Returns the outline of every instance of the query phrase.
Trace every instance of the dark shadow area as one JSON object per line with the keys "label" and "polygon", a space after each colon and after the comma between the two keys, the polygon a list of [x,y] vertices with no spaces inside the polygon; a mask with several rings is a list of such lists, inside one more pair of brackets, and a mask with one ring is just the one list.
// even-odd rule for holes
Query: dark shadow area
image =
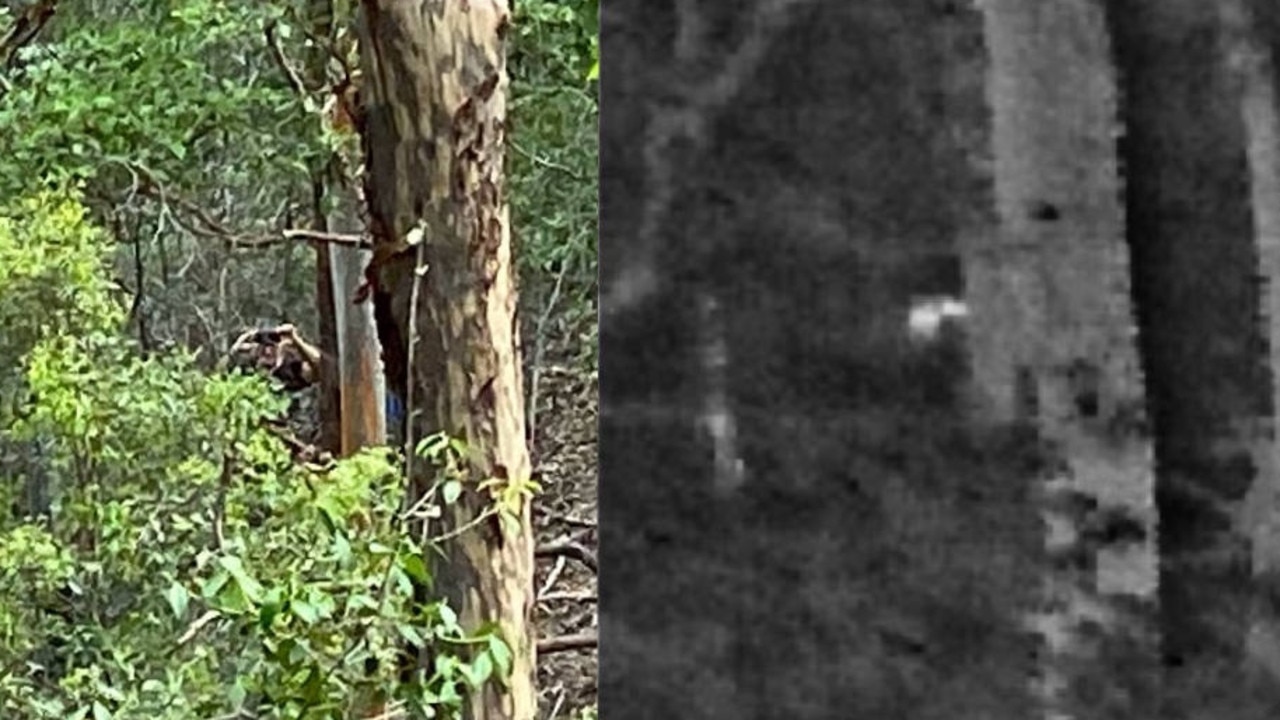
{"label": "dark shadow area", "polygon": [[[802,3],[768,39],[768,52],[729,104],[705,115],[706,135],[654,148],[646,132],[684,106],[672,96],[698,80],[675,69],[669,3],[608,2],[603,14],[601,429],[602,711],[612,718],[864,718],[1022,720],[1033,711],[1027,687],[1035,649],[1019,624],[1036,597],[1042,532],[1030,493],[1039,471],[1035,438],[1020,428],[983,428],[971,423],[963,403],[967,373],[962,329],[927,342],[912,341],[906,323],[913,296],[960,292],[957,236],[985,214],[986,190],[957,134],[982,117],[981,83],[956,79],[954,66],[967,62],[980,79],[981,58],[949,56],[957,47],[979,52],[977,14],[945,3],[831,2]],[[700,414],[712,386],[699,359],[708,332],[719,332],[727,349],[726,392],[747,480],[737,492],[714,490],[712,446]],[[657,290],[632,307],[609,307],[610,291],[649,260],[657,270]],[[710,35],[703,56],[713,69],[752,33],[750,22],[740,21]],[[697,302],[713,296],[724,310],[717,328],[702,327]],[[675,184],[669,204],[655,203],[654,176]]]}

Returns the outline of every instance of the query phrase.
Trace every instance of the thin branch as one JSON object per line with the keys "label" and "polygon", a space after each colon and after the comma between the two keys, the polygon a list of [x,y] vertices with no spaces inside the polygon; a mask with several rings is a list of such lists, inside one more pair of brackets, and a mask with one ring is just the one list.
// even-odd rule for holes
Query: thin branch
{"label": "thin branch", "polygon": [[534,349],[532,361],[529,396],[527,400],[527,433],[530,446],[535,444],[537,424],[537,409],[542,371],[542,362],[546,343],[545,326],[559,300],[564,279],[572,263],[567,261],[562,264],[557,276],[551,293],[535,326],[534,335]]}
{"label": "thin branch", "polygon": [[575,170],[569,167],[544,158],[529,151],[519,144],[514,142],[508,142],[508,145],[519,154],[525,157],[535,164],[545,168],[555,170],[564,174],[576,181],[585,181],[587,178]]}
{"label": "thin branch", "polygon": [[372,249],[372,242],[363,235],[352,233],[340,233],[324,232],[306,229],[286,229],[281,232],[284,239],[293,240],[302,240],[314,244],[320,244],[324,243],[354,247],[360,249]]}
{"label": "thin branch", "polygon": [[596,632],[580,633],[548,638],[537,643],[537,652],[539,656],[566,651],[595,649],[598,645],[598,638]]}
{"label": "thin branch", "polygon": [[189,643],[206,627],[221,616],[218,612],[210,610],[205,612],[190,625],[184,633],[177,641],[173,649],[173,651]]}
{"label": "thin branch", "polygon": [[544,593],[537,598],[539,602],[570,602],[593,603],[598,602],[598,594],[590,592],[572,592],[562,591]]}
{"label": "thin branch", "polygon": [[537,592],[535,596],[536,600],[542,600],[558,580],[566,565],[567,558],[563,556],[557,558],[555,566],[549,574],[541,587]]}
{"label": "thin branch", "polygon": [[570,525],[586,528],[596,528],[597,524],[595,521],[565,514],[553,513],[539,506],[535,506],[535,513],[540,516],[544,517],[553,522],[559,522]]}
{"label": "thin branch", "polygon": [[582,544],[571,541],[563,541],[544,544],[535,549],[535,557],[539,558],[558,557],[562,556],[576,559],[593,572],[598,572],[598,561],[595,555]]}
{"label": "thin branch", "polygon": [[237,232],[229,228],[196,203],[168,192],[149,170],[137,164],[122,162],[136,176],[135,185],[139,193],[157,199],[165,209],[171,203],[178,206],[187,214],[195,219],[198,223],[186,222],[174,215],[173,220],[191,233],[224,241],[230,249],[256,249],[293,241],[302,241],[312,245],[326,244],[336,244],[370,250],[373,244],[363,235],[355,234],[322,232],[308,229],[288,228],[281,230],[279,235],[271,234],[250,234]]}
{"label": "thin branch", "polygon": [[271,55],[286,77],[292,89],[305,101],[311,97],[311,93],[299,73],[289,62],[285,55],[276,32],[277,22],[273,20],[266,25],[264,33]]}

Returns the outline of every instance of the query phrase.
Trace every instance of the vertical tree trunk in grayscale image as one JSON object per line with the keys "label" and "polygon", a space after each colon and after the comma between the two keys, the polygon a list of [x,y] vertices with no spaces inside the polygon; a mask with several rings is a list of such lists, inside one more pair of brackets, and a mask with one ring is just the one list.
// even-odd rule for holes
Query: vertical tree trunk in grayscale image
{"label": "vertical tree trunk in grayscale image", "polygon": [[1160,622],[1167,711],[1207,693],[1238,693],[1254,595],[1249,536],[1256,530],[1239,512],[1252,504],[1257,478],[1267,476],[1267,425],[1271,402],[1259,315],[1257,221],[1270,222],[1253,206],[1248,129],[1241,99],[1241,73],[1225,62],[1224,48],[1237,45],[1222,23],[1240,10],[1194,0],[1111,0],[1106,7],[1120,81],[1124,134],[1118,139],[1125,173],[1126,229],[1133,261],[1132,282],[1158,469],[1156,501],[1160,519]]}
{"label": "vertical tree trunk in grayscale image", "polygon": [[[1054,463],[1043,483],[1046,550],[1055,565],[1045,576],[1046,608],[1031,620],[1044,641],[1038,680],[1046,719],[1087,718],[1102,708],[1072,700],[1079,677],[1072,661],[1097,651],[1080,631],[1086,622],[1102,627],[1106,636],[1134,631],[1140,652],[1130,663],[1154,669],[1155,643],[1131,617],[1122,618],[1119,607],[1155,603],[1157,587],[1153,447],[1141,429],[1145,406],[1129,289],[1121,189],[1114,139],[1117,132],[1117,97],[1104,16],[1099,4],[1082,0],[1030,4],[1022,0],[991,0],[984,4],[991,61],[989,95],[992,108],[996,200],[1000,229],[993,249],[968,248],[967,257],[999,257],[977,268],[981,282],[993,282],[998,289],[968,299],[978,336],[1000,346],[977,356],[976,380],[996,390],[987,394],[996,413],[1009,419],[1019,402],[1010,388],[1034,395],[1023,399]],[[1139,538],[1124,545],[1096,545],[1087,538],[1086,528],[1104,513],[1120,513],[1144,529]],[[1138,685],[1154,677],[1133,666]]]}
{"label": "vertical tree trunk in grayscale image", "polygon": [[[1276,81],[1272,49],[1265,44],[1251,0],[1220,0],[1217,4],[1222,30],[1224,59],[1238,89],[1240,112],[1244,127],[1249,173],[1254,240],[1257,245],[1260,331],[1267,339],[1272,409],[1270,422],[1259,422],[1254,457],[1255,475],[1241,515],[1242,530],[1251,540],[1252,573],[1263,588],[1280,575],[1280,461],[1275,433],[1275,408],[1280,408],[1280,187],[1280,117],[1276,102]],[[1273,679],[1280,679],[1280,618],[1255,599],[1246,645],[1247,660],[1256,668],[1264,669]]]}

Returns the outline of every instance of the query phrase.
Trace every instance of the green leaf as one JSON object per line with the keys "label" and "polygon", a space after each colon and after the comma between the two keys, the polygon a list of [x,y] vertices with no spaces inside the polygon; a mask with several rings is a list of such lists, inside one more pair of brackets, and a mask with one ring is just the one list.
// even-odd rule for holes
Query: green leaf
{"label": "green leaf", "polygon": [[416,627],[407,623],[396,623],[396,628],[401,637],[414,647],[422,647],[426,644],[422,635]]}
{"label": "green leaf", "polygon": [[471,664],[466,667],[465,673],[467,674],[469,683],[475,688],[482,686],[492,675],[493,671],[493,660],[488,653],[482,653],[477,655]]}
{"label": "green leaf", "polygon": [[188,609],[189,601],[189,594],[186,588],[182,584],[175,581],[168,589],[165,595],[170,607],[176,618],[181,619],[185,617]]}
{"label": "green leaf", "polygon": [[243,708],[247,695],[247,691],[240,678],[237,678],[228,690],[227,696],[230,703],[231,707],[238,710]]}
{"label": "green leaf", "polygon": [[421,555],[416,553],[405,553],[400,556],[399,561],[401,569],[413,580],[420,585],[429,585],[431,579],[425,561]]}
{"label": "green leaf", "polygon": [[315,606],[308,602],[301,600],[295,600],[290,603],[290,609],[292,614],[306,624],[311,625],[315,624],[319,618],[319,611]]}
{"label": "green leaf", "polygon": [[599,79],[599,60],[596,60],[588,72],[586,78],[589,81],[594,81]]}
{"label": "green leaf", "polygon": [[507,677],[511,671],[511,665],[512,655],[510,649],[504,641],[498,635],[491,635],[488,642],[488,654],[492,656],[497,666],[500,676]]}
{"label": "green leaf", "polygon": [[455,503],[461,495],[463,487],[461,482],[457,480],[449,480],[442,486],[442,497],[445,504],[447,505]]}
{"label": "green leaf", "polygon": [[237,556],[226,555],[219,558],[219,565],[234,579],[248,601],[255,603],[261,602],[262,594],[261,585],[249,575],[242,562]]}
{"label": "green leaf", "polygon": [[112,715],[108,709],[98,701],[94,701],[92,705],[92,715],[95,720],[111,720]]}
{"label": "green leaf", "polygon": [[201,596],[208,601],[218,595],[230,579],[230,575],[224,571],[219,571],[203,583],[201,591]]}

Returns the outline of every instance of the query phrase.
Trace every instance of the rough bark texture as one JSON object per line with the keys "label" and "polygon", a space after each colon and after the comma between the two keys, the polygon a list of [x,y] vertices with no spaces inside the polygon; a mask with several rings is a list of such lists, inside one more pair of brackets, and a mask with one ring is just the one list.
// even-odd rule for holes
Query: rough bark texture
{"label": "rough bark texture", "polygon": [[[978,324],[1010,322],[1025,340],[1012,348],[1013,367],[1001,367],[996,383],[1014,387],[1017,374],[1030,375],[1035,397],[1034,419],[1058,466],[1044,479],[1048,551],[1053,557],[1073,559],[1057,563],[1048,580],[1050,610],[1036,622],[1046,640],[1042,682],[1050,717],[1073,717],[1067,697],[1074,689],[1067,658],[1086,652],[1080,626],[1094,621],[1113,633],[1121,631],[1112,597],[1121,596],[1154,602],[1157,588],[1153,451],[1144,426],[1145,407],[1131,309],[1120,184],[1114,142],[1118,107],[1102,10],[1093,2],[1028,3],[1021,0],[994,0],[987,4],[989,45],[992,56],[991,97],[994,112],[995,184],[1001,227],[998,245],[1007,263],[996,275],[1008,285],[1005,304],[973,307]],[[1143,537],[1130,544],[1090,546],[1083,524],[1090,520],[1066,511],[1071,497],[1096,504],[1099,512],[1121,512],[1144,528]],[[1005,395],[999,403],[1007,415],[1011,399]],[[1011,307],[1021,307],[1022,315],[1010,319]]]}
{"label": "rough bark texture", "polygon": [[[456,3],[365,0],[362,4],[362,58],[365,75],[367,188],[376,248],[371,269],[380,327],[394,332],[382,338],[388,366],[407,367],[406,412],[424,411],[412,424],[415,438],[442,430],[469,443],[474,478],[528,480],[531,470],[525,439],[520,357],[515,313],[516,301],[503,173],[506,120],[505,36],[509,22],[507,3],[497,0]],[[531,618],[533,557],[528,505],[523,506],[517,528],[491,519],[447,542],[447,557],[438,570],[439,584],[469,628],[496,620],[514,651],[513,674],[505,688],[494,682],[469,701],[468,718],[534,718],[534,655]],[[445,531],[468,524],[490,500],[471,488],[447,514]],[[418,227],[423,228],[421,254],[406,239]],[[422,279],[415,293],[415,257],[421,257]]]}
{"label": "rough bark texture", "polygon": [[1252,228],[1244,122],[1224,64],[1217,4],[1188,0],[1116,0],[1107,6],[1122,88],[1122,112],[1126,129],[1120,143],[1126,178],[1126,212],[1143,361],[1155,439],[1161,563],[1160,606],[1164,659],[1171,689],[1205,673],[1202,667],[1236,662],[1245,646],[1251,579],[1247,533],[1239,531],[1234,517],[1253,481],[1261,418],[1267,414],[1266,367],[1259,356],[1257,260]]}

